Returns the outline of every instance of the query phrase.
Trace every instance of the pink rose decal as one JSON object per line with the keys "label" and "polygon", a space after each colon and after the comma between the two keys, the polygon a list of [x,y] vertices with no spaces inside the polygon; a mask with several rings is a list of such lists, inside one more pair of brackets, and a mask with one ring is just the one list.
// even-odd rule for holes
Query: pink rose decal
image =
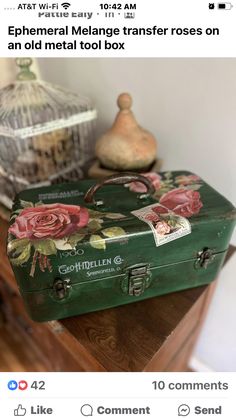
{"label": "pink rose decal", "polygon": [[[19,266],[29,269],[29,277],[34,278],[37,267],[43,273],[47,271],[52,272],[54,268],[49,257],[57,255],[58,250],[64,251],[65,250],[75,249],[79,242],[88,243],[92,248],[106,250],[106,242],[101,234],[103,234],[103,218],[118,220],[124,218],[124,214],[94,211],[78,205],[68,205],[59,203],[49,204],[37,204],[34,206],[33,202],[20,201],[20,205],[25,207],[22,209],[17,209],[14,213],[15,220],[9,229],[7,252],[12,265]],[[126,234],[125,230],[114,225],[108,228],[110,237],[117,237]],[[98,235],[92,235],[95,230]]]}
{"label": "pink rose decal", "polygon": [[[151,182],[155,189],[156,190],[158,190],[160,188],[161,184],[161,178],[157,173],[153,172],[150,172],[142,174],[144,176]],[[146,187],[143,183],[139,182],[131,182],[129,185],[129,187],[130,191],[140,193],[145,193],[147,192],[147,188]]]}
{"label": "pink rose decal", "polygon": [[55,239],[61,239],[69,236],[88,224],[89,214],[87,209],[79,206],[59,204],[48,204],[42,206],[26,208],[22,210],[20,214],[17,217],[13,225],[9,228],[9,232],[13,234],[16,238],[21,239],[27,238],[31,240],[48,239],[48,238]]}
{"label": "pink rose decal", "polygon": [[197,191],[184,189],[185,188],[175,189],[168,192],[161,197],[160,202],[164,206],[170,210],[172,210],[176,214],[180,216],[187,217],[187,218],[199,213],[199,212],[203,205],[201,201],[199,192]]}
{"label": "pink rose decal", "polygon": [[156,224],[155,228],[158,234],[162,235],[169,234],[171,230],[171,228],[165,221],[161,221]]}
{"label": "pink rose decal", "polygon": [[199,176],[195,175],[180,175],[182,176],[177,176],[175,179],[175,181],[177,184],[185,186],[190,185],[194,183],[200,182],[201,180],[201,178]]}

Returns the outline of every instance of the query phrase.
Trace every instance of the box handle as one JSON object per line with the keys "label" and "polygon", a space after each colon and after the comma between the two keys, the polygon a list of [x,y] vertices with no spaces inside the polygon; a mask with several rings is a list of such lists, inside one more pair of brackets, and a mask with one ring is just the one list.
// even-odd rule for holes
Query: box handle
{"label": "box handle", "polygon": [[153,194],[154,194],[155,190],[151,182],[145,177],[141,175],[135,173],[127,172],[123,172],[125,173],[113,175],[106,178],[97,183],[90,188],[85,195],[84,199],[86,203],[90,203],[97,204],[95,200],[94,196],[97,191],[104,186],[109,185],[122,185],[127,184],[133,182],[139,182],[144,184],[147,188],[147,192],[144,194],[142,194],[142,198],[143,196],[147,197]]}

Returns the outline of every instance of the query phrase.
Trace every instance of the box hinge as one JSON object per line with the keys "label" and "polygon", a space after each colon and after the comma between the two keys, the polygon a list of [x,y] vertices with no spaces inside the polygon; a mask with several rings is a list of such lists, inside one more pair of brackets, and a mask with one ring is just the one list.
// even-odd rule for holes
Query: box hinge
{"label": "box hinge", "polygon": [[137,297],[143,294],[145,291],[149,286],[151,282],[151,277],[150,266],[146,264],[139,264],[127,268],[125,277],[122,281],[121,284],[121,288],[123,292],[131,296],[135,296]]}

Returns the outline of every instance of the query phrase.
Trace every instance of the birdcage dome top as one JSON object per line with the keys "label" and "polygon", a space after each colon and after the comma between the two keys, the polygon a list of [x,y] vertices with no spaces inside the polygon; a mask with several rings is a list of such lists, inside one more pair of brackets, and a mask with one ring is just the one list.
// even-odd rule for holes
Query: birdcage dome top
{"label": "birdcage dome top", "polygon": [[[25,82],[17,81],[5,87],[0,90],[0,123],[12,128],[32,126],[36,124],[67,117],[92,110],[93,106],[88,99],[70,92],[62,88],[43,81],[39,81],[38,80]],[[32,119],[32,113],[34,114]]]}
{"label": "birdcage dome top", "polygon": [[23,189],[32,185],[38,185],[65,182],[83,177],[88,164],[94,156],[94,145],[95,141],[94,130],[94,124],[97,113],[90,100],[82,96],[66,90],[66,89],[41,80],[37,80],[35,75],[30,69],[32,59],[19,59],[16,64],[21,68],[16,81],[0,90],[0,202],[10,206],[14,195]]}
{"label": "birdcage dome top", "polygon": [[66,89],[41,80],[37,80],[35,75],[29,70],[33,60],[24,60],[22,65],[22,61],[18,61],[20,72],[17,78],[17,81],[6,86],[0,90],[0,125],[10,129],[16,130],[28,127],[33,127],[39,124],[45,124],[48,122],[64,121],[66,126],[75,124],[96,118],[96,112],[89,99],[80,95],[71,92]]}

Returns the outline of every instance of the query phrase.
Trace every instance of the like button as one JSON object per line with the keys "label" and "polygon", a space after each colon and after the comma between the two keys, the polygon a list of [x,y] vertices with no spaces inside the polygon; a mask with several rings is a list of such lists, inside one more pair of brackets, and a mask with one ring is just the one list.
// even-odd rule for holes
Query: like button
{"label": "like button", "polygon": [[23,405],[19,405],[17,409],[14,410],[14,416],[17,417],[21,417],[26,415],[26,409],[21,406]]}

